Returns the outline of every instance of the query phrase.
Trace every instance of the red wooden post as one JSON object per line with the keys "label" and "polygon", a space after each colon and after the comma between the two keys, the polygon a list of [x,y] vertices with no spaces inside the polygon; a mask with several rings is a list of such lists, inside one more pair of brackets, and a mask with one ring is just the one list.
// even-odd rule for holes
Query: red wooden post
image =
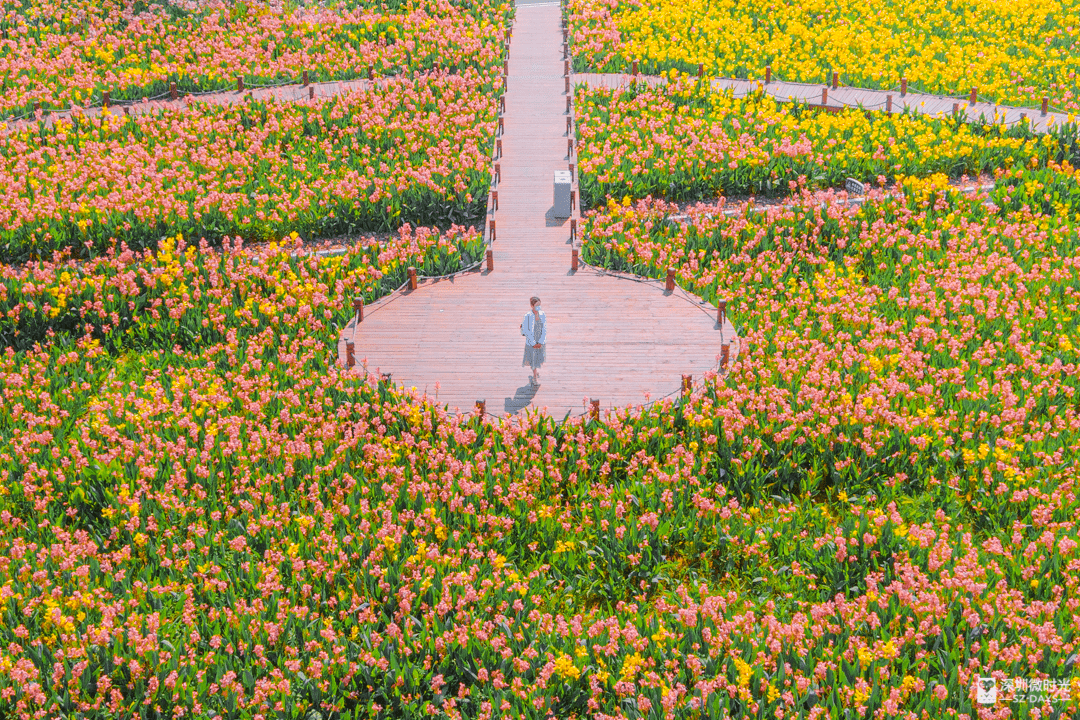
{"label": "red wooden post", "polygon": [[417,290],[417,272],[415,267],[408,267],[408,284],[410,290]]}
{"label": "red wooden post", "polygon": [[821,106],[827,106],[828,102],[828,87],[822,89],[821,102]]}
{"label": "red wooden post", "polygon": [[362,322],[363,320],[363,313],[364,307],[363,300],[361,296],[356,296],[353,300],[352,306],[355,314],[356,312],[357,323]]}
{"label": "red wooden post", "polygon": [[887,113],[891,115],[892,111],[892,105],[893,95],[887,95],[886,102],[886,109]]}
{"label": "red wooden post", "polygon": [[726,316],[726,310],[727,300],[719,300],[717,308],[717,322],[721,327],[725,324]]}
{"label": "red wooden post", "polygon": [[902,97],[907,95],[907,78],[902,76],[901,81],[901,89],[900,93]]}
{"label": "red wooden post", "polygon": [[490,248],[486,252],[486,263],[488,273],[493,272],[493,252]]}
{"label": "red wooden post", "polygon": [[669,268],[667,272],[665,290],[668,292],[673,292],[675,285],[675,270]]}
{"label": "red wooden post", "polygon": [[244,89],[244,82],[243,77],[238,75],[237,78],[237,92],[242,92]]}
{"label": "red wooden post", "polygon": [[692,390],[692,375],[686,374],[682,374],[682,394],[689,394]]}
{"label": "red wooden post", "polygon": [[833,89],[837,89],[838,85],[838,72],[834,71],[832,75],[832,87]]}
{"label": "red wooden post", "polygon": [[309,71],[304,69],[303,74],[303,80],[302,85],[306,87],[309,83]]}
{"label": "red wooden post", "polygon": [[567,107],[566,112],[569,113],[571,112],[571,97],[568,95],[566,99],[566,103]]}
{"label": "red wooden post", "polygon": [[635,60],[632,63],[632,69],[631,74],[635,76],[639,75],[638,74],[638,62],[639,61]]}
{"label": "red wooden post", "polygon": [[570,162],[568,166],[572,182],[574,179],[575,167],[575,163],[571,162]]}
{"label": "red wooden post", "polygon": [[570,201],[571,207],[572,209],[577,206],[576,205],[576,191],[572,189],[570,193]]}
{"label": "red wooden post", "polygon": [[502,139],[496,139],[496,157],[500,159],[503,153],[502,146]]}
{"label": "red wooden post", "polygon": [[346,365],[349,369],[355,366],[355,343],[350,340],[346,340]]}
{"label": "red wooden post", "polygon": [[957,103],[953,103],[952,109],[952,113],[954,117],[958,116],[959,112],[959,104]]}
{"label": "red wooden post", "polygon": [[579,258],[579,252],[577,248],[572,248],[571,266],[571,270],[576,272],[578,270]]}
{"label": "red wooden post", "polygon": [[590,412],[591,418],[598,421],[599,415],[599,399],[590,398],[590,406],[591,404]]}
{"label": "red wooden post", "polygon": [[177,90],[175,82],[170,82],[170,93],[172,101],[177,99]]}
{"label": "red wooden post", "polygon": [[572,157],[573,151],[573,139],[568,137],[567,142],[567,157]]}
{"label": "red wooden post", "polygon": [[130,108],[126,106],[124,108],[124,112],[125,116],[130,115]]}
{"label": "red wooden post", "polygon": [[570,78],[569,76],[565,76],[564,81],[565,79],[565,93],[568,94],[570,93]]}
{"label": "red wooden post", "polygon": [[478,416],[482,417],[486,412],[486,400],[476,400],[476,411]]}
{"label": "red wooden post", "polygon": [[40,111],[41,107],[40,101],[35,101],[34,106],[34,111],[36,112]]}
{"label": "red wooden post", "polygon": [[577,222],[576,218],[572,218],[570,222],[570,236],[572,241],[576,239]]}
{"label": "red wooden post", "polygon": [[505,133],[504,126],[504,116],[499,116],[498,121],[498,134],[501,135]]}
{"label": "red wooden post", "polygon": [[504,76],[508,76],[508,60],[504,60]]}
{"label": "red wooden post", "polygon": [[977,87],[973,87],[970,92],[969,101],[969,105],[974,106],[977,102]]}
{"label": "red wooden post", "polygon": [[499,113],[505,113],[506,107],[505,92],[500,97],[500,104]]}
{"label": "red wooden post", "polygon": [[1041,107],[1041,114],[1045,117],[1048,113],[1048,97],[1043,97]]}
{"label": "red wooden post", "polygon": [[569,136],[571,132],[572,118],[569,116],[567,116],[566,121],[566,132],[567,136]]}
{"label": "red wooden post", "polygon": [[103,107],[108,108],[110,103],[110,91],[106,90],[103,93]]}
{"label": "red wooden post", "polygon": [[493,210],[498,210],[498,191],[494,189],[491,193],[492,204]]}
{"label": "red wooden post", "polygon": [[309,99],[314,99],[315,95],[315,90],[314,86],[309,86]]}
{"label": "red wooden post", "polygon": [[769,84],[771,81],[771,65],[766,65],[765,70],[765,84]]}
{"label": "red wooden post", "polygon": [[564,60],[564,75],[569,77],[570,73],[570,62],[567,58],[567,60]]}
{"label": "red wooden post", "polygon": [[373,65],[369,65],[367,74],[369,80],[374,80],[375,75],[374,74],[374,69]]}
{"label": "red wooden post", "polygon": [[703,78],[704,74],[704,67],[703,63],[699,63],[698,68],[698,77],[699,79]]}
{"label": "red wooden post", "polygon": [[730,354],[730,343],[723,343],[721,350],[721,361],[720,363],[722,368],[726,368],[729,362]]}
{"label": "red wooden post", "polygon": [[496,224],[494,219],[489,220],[489,242],[494,242],[496,237]]}
{"label": "red wooden post", "polygon": [[501,163],[494,163],[494,171],[496,182],[501,182]]}

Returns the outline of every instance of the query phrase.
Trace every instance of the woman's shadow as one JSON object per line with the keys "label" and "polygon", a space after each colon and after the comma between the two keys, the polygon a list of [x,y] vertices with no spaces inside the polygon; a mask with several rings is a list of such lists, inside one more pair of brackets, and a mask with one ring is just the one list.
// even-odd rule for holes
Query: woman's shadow
{"label": "woman's shadow", "polygon": [[518,413],[529,405],[535,396],[538,386],[532,386],[530,383],[517,389],[513,398],[506,397],[504,403],[505,412],[512,415]]}

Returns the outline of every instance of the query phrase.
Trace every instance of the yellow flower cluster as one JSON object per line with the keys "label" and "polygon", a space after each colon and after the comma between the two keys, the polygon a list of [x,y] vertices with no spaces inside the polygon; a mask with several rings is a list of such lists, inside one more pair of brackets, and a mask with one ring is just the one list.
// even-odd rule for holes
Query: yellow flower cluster
{"label": "yellow flower cluster", "polygon": [[555,673],[568,680],[576,680],[581,674],[581,669],[574,664],[573,658],[566,654],[563,654],[555,660]]}
{"label": "yellow flower cluster", "polygon": [[[897,87],[902,76],[918,87],[937,94],[965,94],[975,86],[981,95],[1005,104],[1034,104],[1043,96],[1074,87],[1080,58],[1072,49],[1080,38],[1080,6],[1066,0],[1016,0],[1010,3],[969,0],[948,3],[920,0],[869,5],[858,0],[816,0],[776,3],[759,0],[644,0],[622,4],[613,19],[624,45],[618,50],[624,62],[639,58],[650,72],[671,67],[690,69],[703,62],[708,73],[721,76],[762,77],[765,65],[771,65],[775,77],[788,81],[824,82],[826,74],[836,70],[847,85],[880,88]],[[598,16],[588,10],[608,4],[596,0],[579,1],[580,14]]]}

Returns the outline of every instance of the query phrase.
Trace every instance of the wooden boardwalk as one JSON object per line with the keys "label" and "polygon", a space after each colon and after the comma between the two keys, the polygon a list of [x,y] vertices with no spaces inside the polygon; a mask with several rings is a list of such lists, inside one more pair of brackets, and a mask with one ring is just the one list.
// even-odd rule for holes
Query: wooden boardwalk
{"label": "wooden boardwalk", "polygon": [[[712,78],[711,83],[714,89],[731,89],[736,98],[761,90],[776,100],[805,102],[815,105],[822,105],[822,91],[827,89],[826,106],[831,108],[858,107],[869,110],[886,111],[890,101],[893,113],[901,113],[906,109],[913,113],[939,117],[952,115],[954,107],[969,121],[981,120],[1000,123],[1010,126],[1026,120],[1035,132],[1044,133],[1054,126],[1070,123],[1073,119],[1066,113],[1050,112],[1043,116],[1040,109],[1025,108],[983,103],[969,104],[968,99],[913,93],[902,95],[897,91],[882,91],[842,86],[835,88],[822,85],[773,81],[767,84],[757,80],[741,80],[726,78]],[[653,86],[662,85],[667,81],[658,76],[619,74],[586,74],[574,74],[571,82],[592,87],[619,87],[628,85],[636,79]]]}
{"label": "wooden boardwalk", "polygon": [[[394,383],[423,391],[451,410],[473,412],[477,400],[485,400],[487,412],[499,415],[538,410],[557,418],[585,413],[589,397],[598,399],[602,408],[639,404],[679,392],[683,373],[700,383],[705,372],[718,369],[722,343],[730,343],[731,361],[738,357],[738,340],[730,320],[720,327],[715,308],[678,289],[668,295],[662,282],[621,277],[582,266],[576,273],[571,271],[570,220],[553,218],[553,172],[568,169],[567,108],[559,6],[555,3],[518,4],[509,57],[498,210],[488,215],[496,221],[492,272],[476,271],[441,280],[420,282],[416,290],[395,293],[366,308],[363,323],[343,329],[338,358],[344,363],[346,338],[355,337],[355,358],[366,372],[390,373]],[[548,321],[547,363],[540,369],[540,388],[530,387],[531,370],[521,366],[525,343],[518,330],[533,295],[540,296]]]}

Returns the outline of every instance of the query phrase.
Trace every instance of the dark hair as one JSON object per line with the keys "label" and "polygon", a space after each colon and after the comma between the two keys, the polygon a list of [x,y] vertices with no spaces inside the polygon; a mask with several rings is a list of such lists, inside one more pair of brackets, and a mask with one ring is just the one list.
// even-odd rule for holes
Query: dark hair
{"label": "dark hair", "polygon": [[540,303],[540,298],[536,296],[534,296],[530,298],[530,304],[531,306],[535,306],[536,304]]}

